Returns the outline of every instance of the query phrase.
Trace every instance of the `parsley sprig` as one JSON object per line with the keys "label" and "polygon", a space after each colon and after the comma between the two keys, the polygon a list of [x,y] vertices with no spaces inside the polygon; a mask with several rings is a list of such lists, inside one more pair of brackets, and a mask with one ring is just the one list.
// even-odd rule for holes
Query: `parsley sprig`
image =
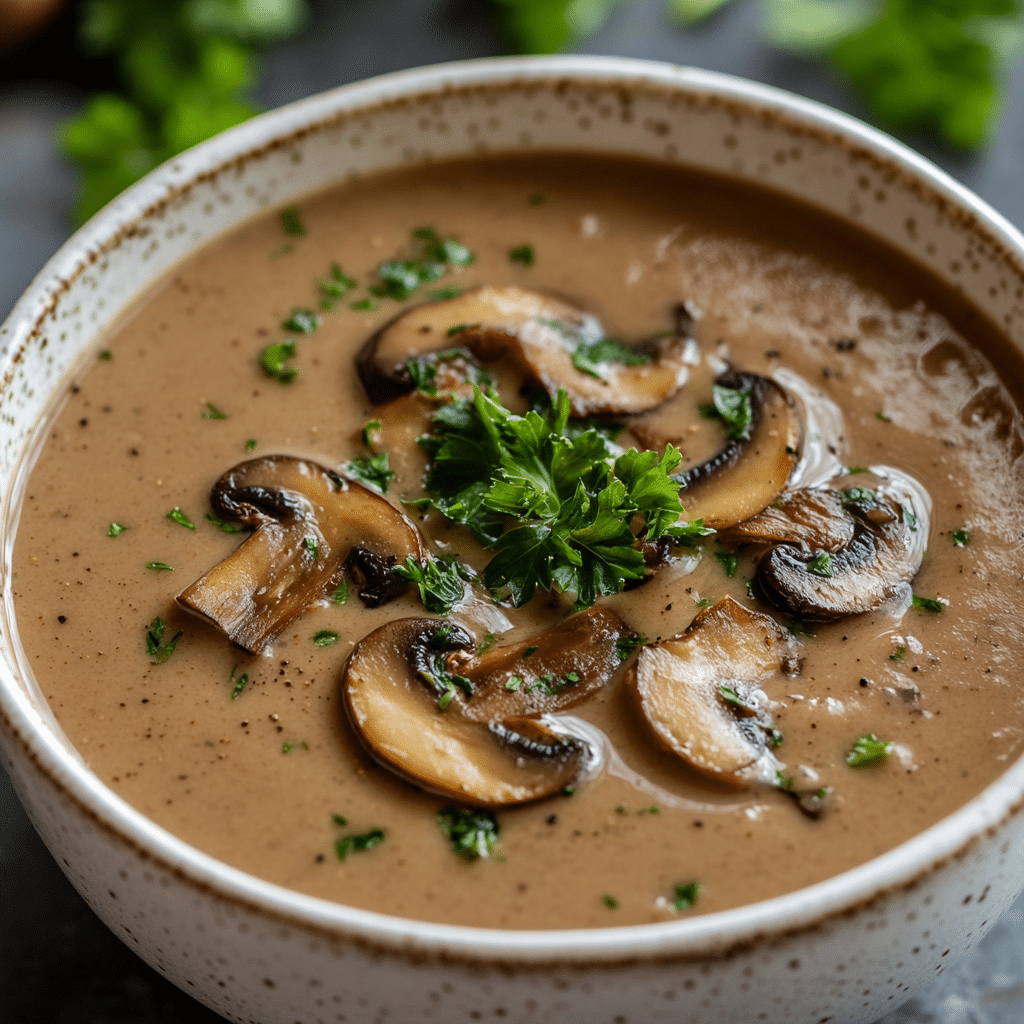
{"label": "parsley sprig", "polygon": [[525,605],[539,588],[574,593],[578,609],[589,607],[599,596],[621,592],[627,580],[642,578],[646,567],[636,544],[638,537],[653,541],[665,536],[684,543],[710,533],[700,520],[682,524],[678,485],[669,477],[682,458],[670,444],[664,454],[632,449],[614,457],[605,437],[592,429],[569,437],[569,399],[560,391],[547,415],[532,410],[522,417],[508,411],[493,392],[476,389],[472,400],[457,399],[436,411],[432,434],[420,440],[432,460],[425,486],[437,511],[468,528],[495,553],[484,572],[484,585],[492,591],[506,591],[515,606]]}

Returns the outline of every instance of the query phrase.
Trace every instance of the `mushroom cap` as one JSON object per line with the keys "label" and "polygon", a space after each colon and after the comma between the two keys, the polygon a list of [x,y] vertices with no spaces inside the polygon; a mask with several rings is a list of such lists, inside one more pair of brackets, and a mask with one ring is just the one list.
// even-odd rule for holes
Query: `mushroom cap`
{"label": "mushroom cap", "polygon": [[755,515],[767,507],[783,490],[798,459],[801,437],[801,425],[795,406],[784,391],[774,381],[762,376],[731,371],[717,378],[716,384],[751,394],[752,420],[748,439],[730,440],[711,458],[680,473],[683,486],[680,496],[688,520],[703,519],[705,525],[716,530],[726,529]]}
{"label": "mushroom cap", "polygon": [[689,375],[684,353],[689,336],[687,320],[677,316],[677,331],[633,350],[648,359],[638,366],[610,360],[599,363],[600,377],[579,370],[572,360],[578,346],[594,344],[605,336],[597,319],[561,299],[513,286],[497,287],[486,285],[452,299],[413,306],[386,324],[367,341],[357,357],[357,369],[372,402],[387,401],[413,389],[406,365],[409,358],[456,345],[467,347],[484,362],[510,359],[542,385],[553,398],[561,388],[567,392],[574,416],[638,414],[659,405],[680,388]]}
{"label": "mushroom cap", "polygon": [[[684,634],[642,647],[625,676],[645,720],[663,744],[704,775],[728,784],[741,785],[767,772],[758,770],[758,762],[774,764],[766,749],[765,730],[771,724],[766,712],[757,708],[755,692],[761,683],[779,672],[790,645],[788,634],[769,616],[746,608],[728,596],[698,613]],[[748,706],[742,707],[722,695],[724,686]]]}
{"label": "mushroom cap", "polygon": [[837,552],[850,543],[855,533],[855,520],[845,512],[841,492],[822,488],[802,488],[782,495],[761,512],[745,521],[719,531],[719,540],[732,543],[791,544],[806,550]]}
{"label": "mushroom cap", "polygon": [[490,807],[523,804],[557,794],[577,776],[584,763],[586,746],[571,737],[558,735],[537,719],[514,716],[495,723],[476,721],[462,713],[466,705],[460,692],[441,711],[436,687],[424,680],[423,663],[431,656],[445,660],[447,652],[472,645],[472,638],[462,630],[432,618],[392,620],[359,641],[346,664],[341,683],[348,718],[372,758],[407,780],[428,791],[469,804]]}
{"label": "mushroom cap", "polygon": [[869,611],[904,592],[920,567],[928,534],[927,520],[922,517],[912,528],[900,503],[888,496],[878,495],[872,500],[858,500],[847,503],[843,511],[853,524],[853,536],[845,546],[829,554],[830,575],[823,576],[810,570],[809,566],[822,552],[785,543],[778,544],[757,565],[755,585],[761,597],[773,606],[809,622],[825,622]]}
{"label": "mushroom cap", "polygon": [[337,587],[344,575],[345,561],[355,546],[384,558],[426,557],[423,542],[413,522],[379,494],[312,461],[284,455],[269,455],[241,463],[222,475],[211,489],[210,504],[219,518],[254,528],[254,532],[228,557],[181,592],[175,600],[183,608],[221,629],[233,642],[247,651],[257,652],[292,619]]}

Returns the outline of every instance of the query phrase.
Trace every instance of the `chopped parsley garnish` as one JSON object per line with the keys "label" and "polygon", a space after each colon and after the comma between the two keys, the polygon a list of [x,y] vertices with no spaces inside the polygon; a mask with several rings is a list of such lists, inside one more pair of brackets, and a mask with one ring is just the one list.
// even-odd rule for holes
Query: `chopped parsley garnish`
{"label": "chopped parsley garnish", "polygon": [[777,787],[785,791],[792,791],[796,781],[790,776],[785,775],[781,770],[775,770],[774,782]]}
{"label": "chopped parsley garnish", "polygon": [[166,643],[162,643],[166,625],[158,615],[146,630],[145,641],[146,651],[152,662],[156,664],[161,664],[167,661],[172,655],[177,644],[183,634],[180,630],[170,639]]}
{"label": "chopped parsley garnish", "polygon": [[339,827],[343,828],[347,826],[348,822],[347,818],[342,815],[336,813],[332,815],[332,823]]}
{"label": "chopped parsley garnish", "polygon": [[855,487],[837,492],[843,509],[853,502],[871,502],[875,500],[876,493],[873,489],[860,487]]}
{"label": "chopped parsley garnish", "polygon": [[103,350],[98,354],[98,358],[102,360],[109,361],[113,359],[113,353],[109,350]]}
{"label": "chopped parsley garnish", "polygon": [[807,562],[807,572],[825,578],[831,578],[834,574],[833,565],[831,557],[828,552],[820,552]]}
{"label": "chopped parsley garnish", "polygon": [[912,607],[930,612],[938,614],[944,612],[944,606],[942,602],[936,599],[923,597],[915,593],[912,596]]}
{"label": "chopped parsley garnish", "polygon": [[205,520],[218,528],[223,532],[230,534],[241,532],[244,528],[242,525],[230,523],[223,521],[218,518],[211,513],[206,513],[204,516]]}
{"label": "chopped parsley garnish", "polygon": [[970,542],[971,537],[970,532],[966,529],[959,529],[952,532],[952,540],[954,545],[961,548],[967,546]]}
{"label": "chopped parsley garnish", "polygon": [[[694,598],[694,603],[698,609],[703,609],[711,606],[713,602],[711,598],[699,598],[701,599]],[[754,596],[750,591],[751,580],[747,580],[748,596]]]}
{"label": "chopped parsley garnish", "polygon": [[460,287],[452,285],[433,290],[427,293],[427,297],[433,301],[445,301],[460,297],[464,291]]}
{"label": "chopped parsley garnish", "polygon": [[513,692],[519,690],[523,683],[523,678],[517,675],[512,675],[505,685],[506,690]]}
{"label": "chopped parsley garnish", "polygon": [[749,390],[739,390],[715,384],[712,390],[712,403],[699,406],[699,412],[706,418],[718,418],[725,424],[726,436],[729,440],[749,440],[753,416],[752,398]]}
{"label": "chopped parsley garnish", "polygon": [[365,298],[360,300],[354,301],[350,304],[349,308],[354,311],[373,311],[378,308],[378,304],[371,298]]}
{"label": "chopped parsley garnish", "polygon": [[151,561],[151,562],[146,563],[146,568],[155,571],[173,571],[174,567],[164,562]]}
{"label": "chopped parsley garnish", "polygon": [[898,662],[903,660],[907,652],[907,647],[901,644],[896,646],[892,654],[888,655],[888,660],[895,662]]}
{"label": "chopped parsley garnish", "polygon": [[421,562],[410,554],[403,565],[392,566],[392,571],[402,579],[414,584],[418,587],[421,601],[428,612],[438,615],[447,615],[464,597],[464,582],[476,577],[471,569],[454,560],[428,558]]}
{"label": "chopped parsley garnish", "polygon": [[313,310],[298,308],[292,310],[291,316],[282,322],[281,327],[286,330],[301,334],[309,334],[316,330],[320,323],[320,318]]}
{"label": "chopped parsley garnish", "polygon": [[305,740],[294,744],[285,740],[282,744],[282,753],[287,754],[294,750],[303,750],[307,751],[310,749],[308,744]]}
{"label": "chopped parsley garnish", "polygon": [[719,687],[719,694],[723,700],[745,710],[750,710],[750,706],[733,688],[724,685]]}
{"label": "chopped parsley garnish", "polygon": [[900,504],[900,508],[902,513],[903,519],[907,526],[912,532],[916,532],[918,527],[918,517],[911,511],[909,507],[903,504]]}
{"label": "chopped parsley garnish", "polygon": [[380,443],[381,433],[381,421],[378,419],[370,419],[363,427],[361,431],[361,438],[364,446],[372,450],[376,444]]}
{"label": "chopped parsley garnish", "polygon": [[567,798],[575,795],[576,787],[572,785],[566,785],[561,792],[563,797]]}
{"label": "chopped parsley garnish", "polygon": [[384,840],[386,835],[383,829],[378,827],[371,829],[364,833],[346,836],[335,841],[335,851],[338,859],[344,861],[351,852],[365,852],[381,844]]}
{"label": "chopped parsley garnish", "polygon": [[315,536],[306,536],[303,541],[303,544],[312,561],[316,562],[319,553],[318,540]]}
{"label": "chopped parsley garnish", "polygon": [[109,537],[116,537],[118,536],[127,529],[127,527],[113,520],[108,526],[107,535]]}
{"label": "chopped parsley garnish", "polygon": [[281,383],[286,384],[294,380],[298,372],[296,368],[284,365],[286,361],[295,357],[297,349],[295,341],[290,340],[270,345],[262,351],[260,358],[261,365],[266,374]]}
{"label": "chopped parsley garnish", "polygon": [[298,208],[292,207],[281,210],[280,214],[280,218],[283,230],[286,235],[294,237],[301,237],[306,235],[307,231]]}
{"label": "chopped parsley garnish", "polygon": [[880,410],[875,413],[876,418],[883,422],[887,423],[892,422],[891,417],[881,410]]}
{"label": "chopped parsley garnish", "polygon": [[602,901],[607,908],[612,910],[617,909],[620,905],[619,900],[610,894],[606,893],[602,895]]}
{"label": "chopped parsley garnish", "polygon": [[201,413],[201,418],[211,420],[226,420],[229,416],[218,408],[214,403],[207,401],[204,409]]}
{"label": "chopped parsley garnish", "polygon": [[674,911],[681,912],[692,908],[698,899],[701,889],[700,884],[695,881],[674,886],[671,906]]}
{"label": "chopped parsley garnish", "polygon": [[331,266],[329,279],[318,281],[318,287],[323,297],[321,307],[328,311],[334,308],[336,300],[341,299],[357,286],[357,282],[345,274],[339,264],[335,262]]}
{"label": "chopped parsley garnish", "polygon": [[499,826],[494,814],[487,810],[463,808],[444,808],[437,814],[437,823],[457,855],[467,861],[471,861],[492,856],[494,852]]}
{"label": "chopped parsley garnish", "polygon": [[535,261],[535,251],[532,245],[524,244],[509,250],[508,257],[510,262],[517,263],[525,267],[531,267]]}
{"label": "chopped parsley garnish", "polygon": [[389,484],[395,479],[396,473],[390,468],[388,452],[381,452],[371,456],[356,458],[344,464],[341,468],[344,473],[361,483],[374,487],[383,493],[387,492]]}
{"label": "chopped parsley garnish", "polygon": [[339,635],[336,631],[329,629],[323,629],[316,632],[313,637],[314,644],[319,647],[325,647],[334,643],[339,639]]}
{"label": "chopped parsley garnish", "polygon": [[599,379],[603,379],[604,375],[601,371],[601,364],[608,362],[618,362],[629,366],[643,365],[651,361],[651,356],[628,347],[615,339],[605,338],[590,344],[581,341],[572,353],[572,363],[577,370]]}
{"label": "chopped parsley garnish", "polygon": [[846,466],[846,475],[856,475],[870,472],[869,467],[859,466]]}
{"label": "chopped parsley garnish", "polygon": [[545,196],[540,193],[535,193],[529,196],[528,201],[529,204],[535,206],[542,205],[545,201]]}
{"label": "chopped parsley garnish", "polygon": [[734,577],[738,568],[739,562],[739,557],[737,554],[728,552],[715,552],[715,557],[719,560],[726,575],[730,579]]}
{"label": "chopped parsley garnish", "polygon": [[851,749],[845,756],[846,763],[853,768],[875,767],[884,763],[893,749],[893,743],[879,740],[875,734],[867,734],[858,738]]}
{"label": "chopped parsley garnish", "polygon": [[524,651],[522,655],[522,659],[525,660],[532,656],[540,648],[536,645],[529,645]]}
{"label": "chopped parsley garnish", "polygon": [[[484,571],[484,585],[493,592],[506,590],[515,606],[527,604],[538,588],[574,592],[578,609],[589,607],[599,596],[620,592],[627,581],[645,576],[644,558],[635,543],[639,535],[651,542],[665,536],[677,541],[707,534],[702,522],[680,523],[679,488],[669,475],[682,459],[671,444],[664,453],[631,449],[614,458],[606,440],[593,430],[568,438],[565,429],[570,409],[567,394],[560,392],[548,416],[532,411],[521,417],[511,413],[491,394],[476,389],[472,401],[457,398],[434,413],[433,434],[420,439],[432,461],[425,484],[435,508],[449,519],[464,524],[495,553]],[[518,520],[507,531],[505,516]]]}
{"label": "chopped parsley garnish", "polygon": [[768,742],[772,749],[776,749],[781,746],[784,740],[784,736],[782,732],[772,727],[767,733]]}
{"label": "chopped parsley garnish", "polygon": [[175,506],[171,511],[166,514],[166,518],[171,520],[180,525],[193,531],[195,530],[195,526],[185,513],[179,507]]}
{"label": "chopped parsley garnish", "polygon": [[477,647],[477,655],[482,654],[491,648],[496,643],[497,639],[495,634],[487,632]]}
{"label": "chopped parsley garnish", "polygon": [[616,653],[620,661],[626,661],[641,647],[650,642],[646,635],[642,635],[620,637],[616,642]]}
{"label": "chopped parsley garnish", "polygon": [[411,233],[414,241],[420,243],[423,253],[421,257],[403,260],[391,260],[380,264],[377,269],[378,283],[370,286],[371,293],[378,297],[404,301],[422,284],[429,283],[443,276],[452,265],[465,266],[471,264],[475,258],[467,248],[453,239],[442,239],[433,228],[417,228]]}
{"label": "chopped parsley garnish", "polygon": [[809,638],[815,638],[816,634],[812,633],[804,624],[797,620],[793,620],[788,625],[788,630],[791,635],[796,636],[801,636]]}
{"label": "chopped parsley garnish", "polygon": [[334,592],[332,596],[332,603],[339,606],[346,604],[348,593],[348,581],[343,579]]}
{"label": "chopped parsley garnish", "polygon": [[249,680],[248,674],[244,672],[237,674],[240,667],[237,663],[232,667],[229,679],[229,684],[232,688],[231,695],[232,700],[237,699],[243,691]]}
{"label": "chopped parsley garnish", "polygon": [[247,452],[253,451],[257,446],[257,442],[255,438],[250,438],[246,440],[244,447]]}

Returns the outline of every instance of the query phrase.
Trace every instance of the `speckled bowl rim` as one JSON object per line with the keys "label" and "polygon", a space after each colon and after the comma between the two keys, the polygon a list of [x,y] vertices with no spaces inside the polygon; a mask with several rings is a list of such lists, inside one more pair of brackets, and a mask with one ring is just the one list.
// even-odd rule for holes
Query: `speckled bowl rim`
{"label": "speckled bowl rim", "polygon": [[[287,924],[411,956],[514,966],[652,962],[716,956],[817,928],[914,886],[949,862],[963,856],[981,839],[998,835],[1000,824],[1016,814],[1024,802],[1024,756],[962,809],[893,850],[826,881],[772,899],[730,910],[662,923],[593,929],[518,931],[443,925],[388,916],[306,896],[239,871],[193,848],[138,813],[106,786],[65,746],[4,665],[0,669],[0,716],[38,769],[107,830],[186,882]],[[850,152],[868,156],[895,175],[915,181],[938,205],[963,212],[973,229],[995,245],[1024,279],[1024,237],[1005,218],[926,159],[881,132],[830,108],[772,87],[713,72],[636,59],[581,56],[489,58],[401,71],[345,86],[266,113],[171,160],[126,191],[74,234],[40,272],[0,329],[5,386],[20,353],[73,280],[155,211],[192,185],[337,119],[428,96],[481,88],[504,90],[563,81],[579,85],[609,85],[640,92],[682,92],[775,118]]]}

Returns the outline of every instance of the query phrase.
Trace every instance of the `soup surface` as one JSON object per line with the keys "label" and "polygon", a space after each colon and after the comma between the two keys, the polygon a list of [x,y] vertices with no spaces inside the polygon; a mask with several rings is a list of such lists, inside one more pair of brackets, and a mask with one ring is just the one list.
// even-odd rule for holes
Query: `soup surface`
{"label": "soup surface", "polygon": [[[516,928],[594,927],[650,922],[741,905],[822,880],[888,850],[948,814],[997,776],[1021,752],[1024,576],[1021,418],[1005,382],[1024,379],[1008,344],[978,315],[912,265],[841,224],[770,194],[660,166],[548,155],[451,163],[363,179],[241,227],[177,268],[125,317],[69,387],[27,484],[14,555],[13,589],[26,656],[63,729],[97,775],[139,811],[201,850],[253,874],[311,895],[397,915],[461,924]],[[643,585],[596,601],[622,618],[621,664],[584,699],[563,710],[589,738],[584,771],[544,800],[493,809],[499,833],[478,858],[457,855],[437,816],[462,804],[416,787],[372,758],[353,727],[340,684],[348,657],[359,640],[393,619],[428,617],[416,587],[375,609],[363,604],[352,572],[251,654],[175,603],[175,596],[234,552],[244,538],[208,520],[210,485],[236,464],[270,454],[300,457],[336,471],[387,452],[394,471],[385,499],[404,509],[434,555],[454,554],[481,573],[491,553],[435,510],[399,500],[422,498],[424,456],[414,441],[445,401],[417,394],[375,407],[355,371],[354,356],[376,330],[412,304],[488,284],[560,296],[599,319],[607,336],[631,343],[686,329],[688,383],[643,423],[621,415],[621,444],[670,439],[692,466],[724,446],[724,420],[708,413],[714,375],[729,367],[773,379],[791,400],[803,435],[790,486],[901,494],[903,529],[925,533],[921,569],[876,608],[826,621],[774,609],[751,579],[767,548],[724,533],[673,547]],[[778,665],[751,688],[717,678],[716,712],[755,720],[766,741],[758,772],[715,781],[658,738],[634,692],[638,644],[676,637],[709,605],[727,596],[781,624]],[[449,615],[482,647],[522,642],[573,615],[572,596],[539,593],[521,608],[475,581]],[[387,261],[416,259],[450,238],[470,251],[445,250],[437,281],[387,286]],[[523,414],[530,373],[504,359],[485,365],[509,409]],[[440,720],[473,703],[459,690],[431,712]],[[458,322],[434,349],[458,342]]]}

